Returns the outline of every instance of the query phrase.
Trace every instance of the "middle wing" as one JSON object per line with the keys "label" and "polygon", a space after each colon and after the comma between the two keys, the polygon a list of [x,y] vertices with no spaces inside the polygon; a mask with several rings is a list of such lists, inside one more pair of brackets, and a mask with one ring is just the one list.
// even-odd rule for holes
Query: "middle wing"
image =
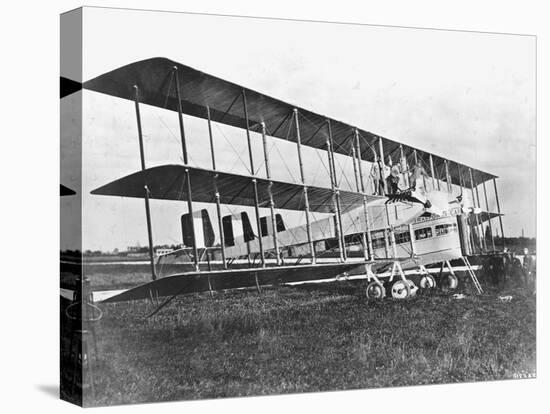
{"label": "middle wing", "polygon": [[[170,200],[187,200],[185,181],[186,170],[190,175],[193,201],[198,202],[211,203],[215,202],[215,193],[214,178],[218,189],[221,203],[248,206],[254,206],[254,193],[252,180],[257,180],[259,207],[269,207],[269,187],[271,182],[271,189],[276,209],[304,210],[305,206],[302,185],[228,173],[180,165],[164,165],[147,169],[121,178],[92,191],[92,194],[144,198],[145,194],[144,185],[148,188],[150,198]],[[333,190],[326,188],[308,186],[308,193],[311,212],[331,213]],[[358,207],[363,201],[363,194],[339,190],[342,213]],[[385,197],[367,195],[368,202],[380,199],[385,199]]]}

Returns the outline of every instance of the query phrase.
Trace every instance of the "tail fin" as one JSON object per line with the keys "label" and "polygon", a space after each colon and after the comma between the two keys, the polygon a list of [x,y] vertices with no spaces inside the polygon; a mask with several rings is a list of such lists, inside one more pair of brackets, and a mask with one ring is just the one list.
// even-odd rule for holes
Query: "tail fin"
{"label": "tail fin", "polygon": [[[199,245],[202,243],[199,236],[202,232],[204,246],[199,247],[213,247],[215,240],[215,235],[208,211],[203,209],[194,213],[192,218],[189,213],[181,215],[182,238],[183,244],[187,247],[193,247],[193,241],[191,224],[192,224],[191,220],[193,219],[195,224],[194,229]],[[200,225],[203,229],[198,229],[198,220],[200,217]]]}
{"label": "tail fin", "polygon": [[245,242],[248,242],[254,239],[255,237],[250,221],[246,212],[242,212],[241,215],[243,229],[243,233]]}

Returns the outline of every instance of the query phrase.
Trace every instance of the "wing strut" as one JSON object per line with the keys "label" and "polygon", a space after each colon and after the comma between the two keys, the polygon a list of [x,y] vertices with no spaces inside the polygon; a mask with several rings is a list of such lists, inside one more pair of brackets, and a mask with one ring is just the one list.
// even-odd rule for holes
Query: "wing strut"
{"label": "wing strut", "polygon": [[[214,192],[214,196],[216,205],[217,218],[220,237],[220,243],[222,260],[224,269],[227,269],[227,264],[225,246],[225,237],[223,228],[220,197],[217,181],[219,176],[215,173],[212,179]],[[207,112],[207,116],[209,137],[211,152],[212,167],[215,172],[216,166],[214,145],[211,120],[210,109],[208,105],[206,108]]]}
{"label": "wing strut", "polygon": [[[199,272],[199,258],[196,240],[193,212],[192,194],[190,172],[186,168],[185,173],[186,190],[187,194],[188,213],[190,218],[190,228],[193,246],[193,256],[195,270]],[[178,110],[179,125],[182,147],[183,159],[186,166],[188,165],[188,157],[185,133],[183,121],[182,109],[180,92],[179,77],[177,71],[178,67],[174,65],[176,95]]]}
{"label": "wing strut", "polygon": [[497,188],[496,179],[497,178],[493,178],[493,183],[495,192],[495,196],[497,205],[497,211],[499,215],[499,219],[501,232],[502,241],[503,245],[503,250],[505,247],[505,238],[503,229],[503,225],[501,213],[500,205]]}
{"label": "wing strut", "polygon": [[335,224],[335,231],[339,246],[340,260],[344,261],[348,258],[346,257],[345,244],[341,223],[340,202],[339,192],[337,188],[336,167],[335,169],[334,154],[332,144],[333,143],[332,134],[332,130],[329,119],[326,119],[326,125],[328,130],[328,134],[326,140],[328,160],[329,162],[329,169],[331,185],[333,193],[333,202],[334,206],[336,223]]}
{"label": "wing strut", "polygon": [[[257,181],[254,177],[252,181],[254,200],[254,204],[256,219],[257,231],[257,235],[259,246],[261,259],[261,263],[262,267],[265,267],[265,256],[264,252],[262,236],[261,231],[261,225],[259,207],[258,186]],[[254,164],[251,141],[249,121],[247,105],[246,94],[244,89],[242,89],[242,93],[243,105],[245,120],[246,128],[246,133],[248,146],[250,165],[250,170],[251,176],[256,177],[255,171]]]}
{"label": "wing strut", "polygon": [[[490,234],[492,246],[492,250],[493,252],[496,250],[495,247],[494,239],[493,230],[491,219],[490,216],[488,221]],[[489,211],[489,205],[487,196],[487,192],[485,182],[483,182],[484,198],[485,198],[486,210]]]}
{"label": "wing strut", "polygon": [[[144,186],[145,198],[145,205],[147,228],[148,233],[149,253],[152,279],[156,280],[157,277],[156,272],[154,258],[154,246],[153,241],[149,199],[149,190],[147,185]],[[135,106],[138,134],[141,165],[142,171],[146,170],[143,140],[139,102],[139,89],[138,85],[134,85],[135,93]]]}
{"label": "wing strut", "polygon": [[[483,235],[482,228],[479,222],[477,214],[474,214],[475,224],[475,225],[477,229],[479,242],[479,249],[480,253],[482,252],[483,248]],[[469,168],[469,172],[470,184],[471,188],[472,202],[475,209],[476,206],[476,202],[475,198],[474,185],[473,177],[471,168]]]}
{"label": "wing strut", "polygon": [[[269,154],[267,147],[266,132],[266,127],[264,122],[261,122],[261,128],[262,140],[265,162],[266,176],[269,181],[268,189],[269,205],[270,209],[271,221],[273,244],[275,251],[277,267],[281,264],[280,250],[279,250],[277,226],[275,212],[275,204],[273,199],[271,175],[270,167]],[[262,236],[260,233],[260,237]]]}
{"label": "wing strut", "polygon": [[356,127],[355,132],[355,138],[357,149],[356,151],[358,168],[358,176],[359,174],[361,192],[363,193],[363,206],[366,231],[362,234],[364,251],[366,260],[372,260],[375,258],[373,256],[372,239],[370,232],[370,221],[367,203],[367,198],[365,192],[365,187],[363,178],[361,153],[361,149],[358,129]]}
{"label": "wing strut", "polygon": [[310,209],[309,200],[308,189],[305,182],[305,175],[303,165],[301,147],[301,139],[299,121],[298,114],[298,110],[295,108],[293,111],[295,121],[297,148],[301,179],[303,187],[303,192],[305,205],[306,227],[307,234],[310,251],[312,258],[312,264],[316,264],[316,257],[315,248],[312,237],[310,214]]}

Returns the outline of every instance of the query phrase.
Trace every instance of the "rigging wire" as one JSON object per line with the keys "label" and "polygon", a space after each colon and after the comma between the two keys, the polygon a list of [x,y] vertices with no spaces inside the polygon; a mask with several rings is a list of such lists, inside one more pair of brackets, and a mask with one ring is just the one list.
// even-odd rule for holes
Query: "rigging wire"
{"label": "rigging wire", "polygon": [[[293,180],[294,184],[295,184],[299,182],[294,175],[285,160],[285,158],[280,151],[278,147],[275,138],[272,142],[273,146],[279,155],[280,159],[285,167],[291,179]],[[266,126],[266,135],[267,135],[271,137],[269,129]]]}
{"label": "rigging wire", "polygon": [[224,133],[223,131],[218,124],[218,123],[213,122],[217,129],[225,140],[230,146],[236,155],[237,155],[238,159],[234,162],[229,171],[231,172],[234,171],[235,165],[239,159],[241,163],[242,163],[246,170],[249,171],[249,167],[247,163],[241,158],[240,153],[236,149],[231,142]]}

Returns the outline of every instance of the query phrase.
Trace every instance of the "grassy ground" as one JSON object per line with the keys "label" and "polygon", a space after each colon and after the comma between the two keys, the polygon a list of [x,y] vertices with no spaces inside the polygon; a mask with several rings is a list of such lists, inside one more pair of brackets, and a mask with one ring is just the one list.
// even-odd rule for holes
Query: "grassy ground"
{"label": "grassy ground", "polygon": [[535,297],[520,290],[497,293],[514,295],[514,299],[507,303],[499,302],[496,292],[456,300],[439,291],[402,301],[388,299],[367,303],[357,283],[341,282],[337,284],[265,289],[260,296],[254,291],[218,293],[211,299],[207,294],[181,297],[150,319],[143,318],[148,305],[145,301],[103,305],[104,317],[96,328],[100,360],[95,369],[96,399],[84,401],[89,405],[96,405],[302,392],[503,379],[511,378],[519,374],[535,374]]}

